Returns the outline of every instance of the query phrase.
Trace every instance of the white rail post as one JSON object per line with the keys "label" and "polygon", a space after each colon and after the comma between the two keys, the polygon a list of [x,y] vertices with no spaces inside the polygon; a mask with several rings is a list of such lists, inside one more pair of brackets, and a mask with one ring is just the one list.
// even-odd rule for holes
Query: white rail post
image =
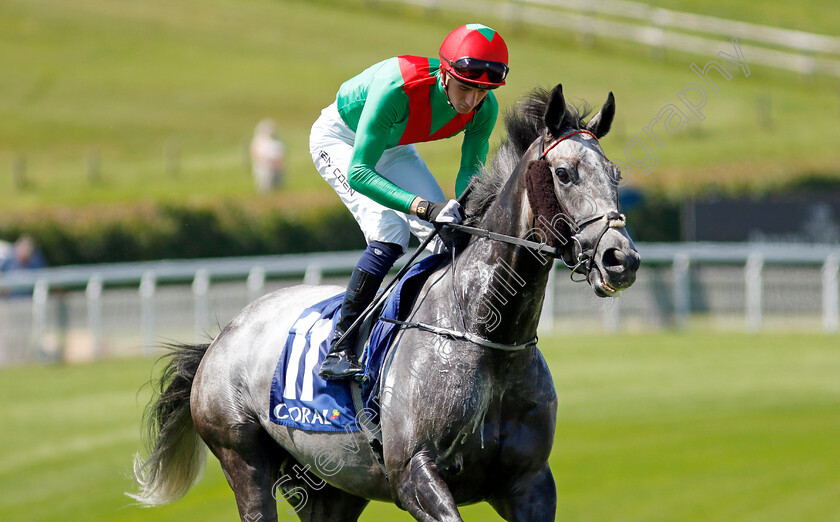
{"label": "white rail post", "polygon": [[95,360],[98,360],[102,354],[103,344],[102,321],[102,304],[101,300],[103,284],[100,274],[94,274],[89,278],[85,293],[87,301],[88,325],[93,345],[93,356]]}
{"label": "white rail post", "polygon": [[43,346],[44,336],[46,332],[47,314],[47,310],[49,295],[49,284],[46,280],[38,279],[33,288],[32,330],[31,333],[30,346],[35,348],[39,352],[43,350]]}
{"label": "white rail post", "polygon": [[247,286],[249,303],[254,301],[263,295],[265,282],[265,269],[260,266],[254,266],[249,272],[247,279]]}
{"label": "white rail post", "polygon": [[614,333],[618,331],[620,324],[620,298],[613,298],[604,304],[603,320],[604,330],[609,333]]}
{"label": "white rail post", "polygon": [[208,297],[210,283],[208,270],[204,269],[199,269],[196,273],[192,285],[192,290],[194,298],[194,328],[195,342],[199,343],[203,342],[204,338],[209,332],[209,306]]}
{"label": "white rail post", "polygon": [[321,284],[322,278],[322,269],[320,265],[316,263],[312,263],[307,266],[304,277],[304,284],[311,285],[317,285]]}
{"label": "white rail post", "polygon": [[549,272],[539,324],[539,331],[548,333],[552,332],[554,328],[555,315],[554,308],[556,288],[556,278],[555,280],[556,265],[553,259],[551,259],[552,267]]}
{"label": "white rail post", "polygon": [[141,324],[143,348],[142,347],[144,356],[148,357],[152,355],[154,349],[155,335],[155,305],[156,283],[156,276],[153,270],[148,270],[142,274],[139,290],[141,302]]}
{"label": "white rail post", "polygon": [[834,253],[827,256],[822,268],[822,282],[823,328],[826,333],[836,333],[838,330],[838,301],[840,301],[838,294],[838,269],[840,266],[840,255]]}
{"label": "white rail post", "polygon": [[760,332],[762,325],[762,271],[764,262],[761,252],[753,252],[748,257],[745,269],[746,316],[747,327],[748,331],[755,333]]}
{"label": "white rail post", "polygon": [[690,312],[691,295],[690,292],[690,259],[688,255],[684,253],[677,253],[674,257],[672,269],[673,285],[673,294],[674,320],[676,328],[682,328],[686,325]]}

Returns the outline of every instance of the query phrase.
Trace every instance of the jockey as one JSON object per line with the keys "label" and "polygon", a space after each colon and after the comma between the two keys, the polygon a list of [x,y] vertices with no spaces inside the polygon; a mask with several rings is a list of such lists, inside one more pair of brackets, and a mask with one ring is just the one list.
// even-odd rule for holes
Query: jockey
{"label": "jockey", "polygon": [[320,370],[320,376],[330,379],[347,378],[364,370],[352,355],[350,335],[343,343],[336,342],[372,301],[382,281],[395,262],[407,249],[410,231],[423,241],[432,231],[434,224],[459,223],[462,218],[457,200],[447,201],[442,190],[415,148],[414,143],[444,139],[464,131],[460,165],[455,190],[459,196],[486,160],[490,136],[498,116],[498,104],[492,90],[504,84],[508,71],[508,49],[502,37],[491,28],[478,24],[469,24],[457,28],[446,37],[440,48],[439,59],[411,56],[394,57],[376,64],[346,82],[339,88],[336,101],[322,111],[310,134],[310,151],[315,165],[321,175],[337,193],[361,227],[368,245],[351,276],[329,352]]}

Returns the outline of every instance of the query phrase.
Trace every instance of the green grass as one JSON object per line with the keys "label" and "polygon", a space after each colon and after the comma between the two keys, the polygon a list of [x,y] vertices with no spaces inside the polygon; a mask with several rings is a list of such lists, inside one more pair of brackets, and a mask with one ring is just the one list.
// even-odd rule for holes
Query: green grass
{"label": "green grass", "polygon": [[[254,199],[252,178],[243,163],[243,146],[259,118],[271,117],[278,122],[290,154],[288,194],[265,198],[283,206],[311,205],[313,200],[336,202],[312,166],[308,154],[308,132],[319,111],[332,100],[340,83],[374,62],[396,54],[434,54],[444,34],[464,19],[450,14],[389,7],[361,1],[221,0],[151,0],[127,4],[110,0],[5,0],[0,6],[0,207],[7,212],[28,212],[49,207],[122,204],[137,201],[185,201],[230,198],[246,201]],[[836,175],[840,152],[836,147],[840,102],[836,82],[823,78],[809,79],[752,64],[750,77],[736,75],[709,96],[702,123],[695,119],[678,134],[664,134],[657,171],[649,175],[632,172],[631,183],[678,193],[717,185],[728,187],[772,184],[810,173]],[[563,83],[568,97],[600,104],[609,90],[615,91],[619,110],[613,133],[603,141],[609,156],[621,160],[626,142],[638,135],[644,138],[643,128],[687,83],[698,81],[688,67],[693,61],[702,65],[716,56],[672,54],[652,61],[647,48],[603,40],[584,48],[576,36],[489,19],[504,32],[511,51],[512,72],[507,86],[497,91],[503,108],[536,85]],[[740,18],[800,27],[806,14],[819,11],[818,28],[840,27],[840,12],[819,0],[787,5],[777,1],[773,10],[746,0],[726,2]],[[452,192],[460,139],[420,146],[422,153],[448,193]],[[12,163],[25,156],[29,188],[12,189]],[[177,175],[166,175],[164,153],[168,143],[180,150],[181,168]],[[88,182],[85,159],[92,149],[99,155],[102,181]],[[772,125],[762,124],[755,108],[762,99],[770,99]],[[685,1],[680,5],[689,10],[702,7]],[[731,50],[728,40],[721,39],[720,50]],[[500,124],[492,143],[502,138]]]}
{"label": "green grass", "polygon": [[[835,521],[840,520],[840,359],[836,336],[810,335],[662,334],[552,336],[541,340],[541,347],[553,371],[559,397],[557,436],[551,459],[559,496],[558,520],[570,521]],[[139,449],[139,418],[149,393],[136,391],[150,375],[150,360],[105,361],[87,366],[25,367],[0,371],[0,521],[72,520],[235,520],[234,500],[214,458],[210,457],[204,478],[181,500],[167,507],[146,510],[131,506],[122,492],[132,487],[127,476],[133,452]],[[411,520],[391,505],[374,502],[364,514],[362,520]],[[498,520],[489,507],[483,504],[464,508],[465,520]]]}

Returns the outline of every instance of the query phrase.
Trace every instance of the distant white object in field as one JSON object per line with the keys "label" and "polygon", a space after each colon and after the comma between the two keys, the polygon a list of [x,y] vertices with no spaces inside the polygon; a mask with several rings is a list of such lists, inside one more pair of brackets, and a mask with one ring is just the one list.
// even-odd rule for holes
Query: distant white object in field
{"label": "distant white object in field", "polygon": [[252,170],[258,192],[267,193],[283,185],[285,174],[285,146],[278,137],[275,123],[269,119],[263,119],[256,127],[250,147]]}

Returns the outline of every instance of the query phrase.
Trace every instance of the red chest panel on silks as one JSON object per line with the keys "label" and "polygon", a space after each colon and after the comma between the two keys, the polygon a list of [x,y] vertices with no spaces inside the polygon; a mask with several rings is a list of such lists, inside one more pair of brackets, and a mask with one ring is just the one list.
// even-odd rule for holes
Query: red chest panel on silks
{"label": "red chest panel on silks", "polygon": [[432,118],[430,98],[432,91],[436,86],[437,77],[430,74],[429,62],[428,58],[411,56],[398,56],[400,69],[404,82],[403,89],[409,99],[409,114],[406,128],[400,140],[399,145],[438,140],[452,136],[465,128],[466,124],[472,120],[474,113],[464,114],[459,113],[434,133],[431,132]]}

